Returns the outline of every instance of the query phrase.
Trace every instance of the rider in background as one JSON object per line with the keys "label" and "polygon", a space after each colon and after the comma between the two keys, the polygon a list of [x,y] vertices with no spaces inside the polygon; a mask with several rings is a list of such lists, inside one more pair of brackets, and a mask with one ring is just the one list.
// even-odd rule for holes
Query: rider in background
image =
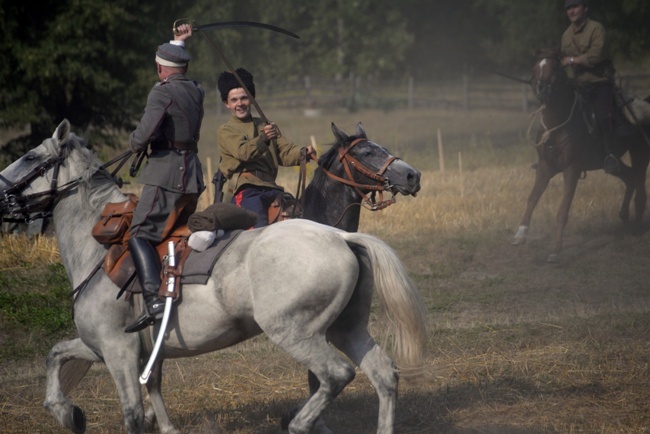
{"label": "rider in background", "polygon": [[144,113],[137,127],[130,136],[130,147],[136,153],[150,150],[147,163],[139,178],[139,183],[144,184],[139,201],[135,209],[128,244],[143,291],[145,309],[142,315],[126,328],[125,332],[137,332],[163,317],[164,303],[158,296],[161,279],[161,261],[154,246],[160,243],[177,224],[185,223],[191,214],[195,211],[200,193],[205,189],[197,145],[203,114],[204,91],[198,83],[187,79],[186,74],[190,57],[184,50],[185,40],[192,35],[192,27],[186,24],[178,27],[173,41],[159,45],[156,55],[157,72],[160,80],[150,91]]}
{"label": "rider in background", "polygon": [[[220,169],[227,181],[224,190],[224,202],[230,201],[238,206],[255,212],[260,216],[255,228],[268,225],[268,208],[284,189],[276,183],[279,166],[296,166],[300,164],[301,147],[285,139],[276,124],[266,124],[262,119],[252,116],[250,99],[233,73],[225,70],[218,78],[218,88],[224,105],[230,110],[232,117],[228,122],[220,126],[218,132],[218,146],[220,153]],[[255,87],[252,74],[240,67],[236,72],[252,96],[255,97]],[[312,146],[307,146],[308,157],[313,151]]]}
{"label": "rider in background", "polygon": [[571,23],[561,37],[561,64],[565,67],[568,77],[573,80],[578,91],[584,98],[594,113],[605,152],[604,168],[607,173],[615,173],[620,169],[618,160],[613,154],[615,143],[615,137],[612,124],[612,112],[614,96],[614,77],[615,71],[611,59],[606,31],[601,24],[588,18],[588,0],[565,0],[565,7],[567,15]]}

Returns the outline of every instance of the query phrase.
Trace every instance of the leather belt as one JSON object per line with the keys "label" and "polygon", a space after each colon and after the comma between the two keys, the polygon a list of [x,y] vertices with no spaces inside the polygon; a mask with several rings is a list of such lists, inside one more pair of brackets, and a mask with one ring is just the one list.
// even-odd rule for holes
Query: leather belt
{"label": "leather belt", "polygon": [[274,183],[275,181],[274,177],[268,173],[257,170],[253,170],[243,169],[240,175],[240,179],[241,177],[248,178],[257,178],[263,181],[268,182]]}
{"label": "leather belt", "polygon": [[152,143],[152,149],[174,149],[186,151],[191,151],[198,152],[198,147],[196,142],[170,142],[157,141]]}

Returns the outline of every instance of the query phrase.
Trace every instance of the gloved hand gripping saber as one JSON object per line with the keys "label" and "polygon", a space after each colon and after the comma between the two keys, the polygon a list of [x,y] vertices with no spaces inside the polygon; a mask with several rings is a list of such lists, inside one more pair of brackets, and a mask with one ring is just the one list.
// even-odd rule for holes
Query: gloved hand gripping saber
{"label": "gloved hand gripping saber", "polygon": [[[149,378],[156,359],[166,332],[167,326],[171,311],[172,306],[175,282],[175,276],[173,273],[169,273],[167,283],[167,292],[163,316],[154,347],[147,364],[144,369],[139,379],[141,384],[146,384]],[[167,264],[168,268],[175,268],[175,250],[173,241],[168,241],[168,249]]]}

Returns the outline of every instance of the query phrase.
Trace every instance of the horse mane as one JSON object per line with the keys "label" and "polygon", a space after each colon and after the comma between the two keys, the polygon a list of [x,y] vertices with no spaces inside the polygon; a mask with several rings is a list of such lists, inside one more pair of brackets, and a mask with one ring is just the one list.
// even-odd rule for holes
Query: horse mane
{"label": "horse mane", "polygon": [[355,140],[361,136],[348,136],[344,141],[336,141],[330,144],[330,149],[321,156],[318,160],[318,166],[319,166],[325,169],[330,170],[332,165],[338,158],[338,152],[341,147],[348,145]]}
{"label": "horse mane", "polygon": [[66,141],[60,144],[63,153],[63,157],[67,160],[72,153],[76,152],[77,159],[80,163],[76,169],[81,173],[80,180],[85,187],[85,197],[90,206],[95,209],[103,205],[109,201],[108,199],[115,195],[116,190],[121,194],[112,176],[107,169],[103,167],[103,163],[95,151],[89,149],[87,139],[78,136],[71,132]]}
{"label": "horse mane", "polygon": [[351,142],[360,137],[361,136],[350,136],[342,141],[335,141],[329,145],[330,149],[323,154],[318,159],[318,168],[315,172],[311,182],[307,187],[308,190],[313,191],[324,191],[325,184],[329,178],[328,177],[322,169],[329,171],[331,171],[333,166],[338,160],[339,151],[341,147],[349,145]]}

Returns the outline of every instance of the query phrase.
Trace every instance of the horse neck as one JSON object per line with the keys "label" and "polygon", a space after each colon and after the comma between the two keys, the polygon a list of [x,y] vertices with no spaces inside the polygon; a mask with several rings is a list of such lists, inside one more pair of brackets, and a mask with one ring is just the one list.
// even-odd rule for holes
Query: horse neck
{"label": "horse neck", "polygon": [[568,81],[562,79],[554,89],[545,104],[546,107],[543,113],[544,121],[548,128],[552,128],[565,122],[570,118],[577,107],[573,107],[577,103],[575,91]]}
{"label": "horse neck", "polygon": [[93,186],[92,180],[89,184],[83,183],[63,196],[58,202],[53,211],[52,219],[54,226],[61,259],[74,288],[87,278],[92,271],[106,254],[106,247],[98,243],[92,236],[92,229],[99,220],[105,204],[109,202],[119,202],[127,199],[112,182],[108,185],[104,183]]}
{"label": "horse neck", "polygon": [[[305,191],[305,202],[304,217],[310,220],[327,225],[336,227],[349,232],[357,232],[359,224],[361,198],[351,187],[332,179],[328,176],[319,167],[315,170],[313,178]],[[339,176],[339,174],[334,171],[332,172]]]}

